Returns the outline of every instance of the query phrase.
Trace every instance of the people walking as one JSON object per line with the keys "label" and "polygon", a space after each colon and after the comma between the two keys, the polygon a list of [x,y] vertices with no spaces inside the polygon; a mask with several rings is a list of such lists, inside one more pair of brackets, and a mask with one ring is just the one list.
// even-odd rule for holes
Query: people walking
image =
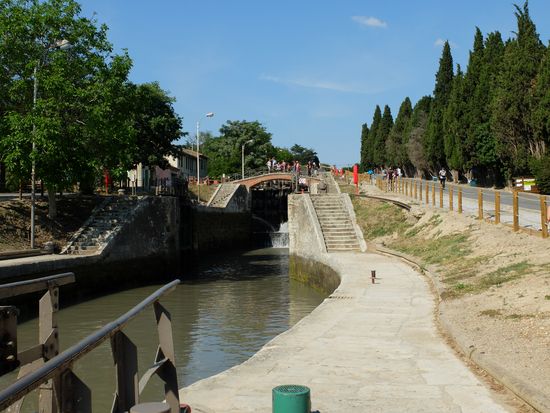
{"label": "people walking", "polygon": [[443,166],[439,172],[439,180],[441,185],[444,190],[445,188],[445,184],[447,172],[445,168]]}

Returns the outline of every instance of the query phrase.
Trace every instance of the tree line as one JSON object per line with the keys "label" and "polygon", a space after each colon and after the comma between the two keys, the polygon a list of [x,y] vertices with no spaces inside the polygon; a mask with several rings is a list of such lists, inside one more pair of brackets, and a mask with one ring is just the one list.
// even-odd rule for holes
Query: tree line
{"label": "tree line", "polygon": [[444,167],[452,171],[454,179],[477,179],[481,184],[503,186],[516,176],[535,175],[540,190],[550,194],[550,153],[547,149],[550,142],[550,47],[543,44],[538,34],[526,1],[522,7],[514,5],[517,27],[512,38],[504,40],[498,30],[485,35],[476,27],[473,45],[465,72],[459,65],[454,66],[449,42],[445,42],[436,75],[433,95],[423,97],[413,106],[409,97],[405,98],[394,121],[389,106],[385,106],[383,112],[377,105],[370,126],[362,124],[361,141],[361,169],[366,170],[377,167],[401,167],[408,176],[434,176],[439,168]]}
{"label": "tree line", "polygon": [[[242,157],[244,144],[244,160],[245,174],[262,169],[266,169],[267,161],[273,158],[277,161],[293,162],[297,161],[304,165],[309,161],[318,160],[316,150],[296,144],[289,148],[275,146],[272,142],[272,135],[259,121],[251,121],[242,120],[238,121],[228,121],[220,127],[219,136],[215,136],[210,132],[200,133],[200,151],[208,157],[208,173],[211,178],[220,178],[224,175],[228,176],[240,174],[242,169]],[[188,138],[186,145],[189,149],[195,149],[196,142]]]}
{"label": "tree line", "polygon": [[133,63],[127,52],[115,53],[107,37],[108,27],[82,15],[80,4],[73,0],[0,0],[0,162],[6,167],[10,187],[30,182],[32,163],[36,168],[36,179],[41,180],[48,190],[50,203],[49,216],[55,216],[55,193],[79,184],[81,190],[91,192],[106,171],[115,179],[125,177],[126,171],[141,162],[148,165],[166,165],[165,154],[175,154],[176,149],[172,142],[182,136],[182,120],[173,109],[174,99],[156,83],[134,84],[127,79]]}

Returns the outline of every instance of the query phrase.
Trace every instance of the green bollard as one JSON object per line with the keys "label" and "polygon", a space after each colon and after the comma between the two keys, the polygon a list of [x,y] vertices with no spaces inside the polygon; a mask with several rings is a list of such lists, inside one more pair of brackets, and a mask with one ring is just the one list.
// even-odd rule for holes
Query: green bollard
{"label": "green bollard", "polygon": [[272,413],[310,413],[311,411],[310,389],[308,387],[299,385],[281,385],[272,389]]}

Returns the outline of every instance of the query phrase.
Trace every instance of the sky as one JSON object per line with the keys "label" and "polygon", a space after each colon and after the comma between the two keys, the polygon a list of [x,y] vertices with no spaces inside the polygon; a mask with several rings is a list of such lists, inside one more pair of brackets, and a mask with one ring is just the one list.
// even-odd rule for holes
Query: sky
{"label": "sky", "polygon": [[[176,99],[175,110],[183,119],[183,129],[195,137],[196,122],[200,122],[200,130],[218,133],[220,126],[230,120],[259,121],[272,135],[273,144],[284,148],[297,144],[317,150],[321,162],[345,166],[359,161],[361,127],[364,122],[370,125],[376,105],[389,105],[395,120],[401,102],[408,96],[414,103],[423,96],[432,93],[443,42],[449,40],[454,61],[466,69],[476,26],[485,34],[497,30],[506,38],[512,37],[516,27],[513,0],[385,0],[279,0],[273,1],[245,0],[81,0],[83,16],[94,17],[109,27],[109,38],[117,52],[127,48],[134,65],[129,79],[136,83],[156,81]],[[547,45],[550,38],[550,0],[530,0],[529,9],[542,41]],[[209,112],[216,114],[211,119],[204,116]]]}

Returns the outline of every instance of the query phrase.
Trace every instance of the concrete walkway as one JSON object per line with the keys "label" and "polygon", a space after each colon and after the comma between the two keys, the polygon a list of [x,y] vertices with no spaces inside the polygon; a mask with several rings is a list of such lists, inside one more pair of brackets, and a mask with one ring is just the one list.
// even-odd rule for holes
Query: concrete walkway
{"label": "concrete walkway", "polygon": [[[434,299],[424,278],[399,260],[368,253],[331,253],[326,262],[343,276],[341,286],[314,311],[288,331],[275,338],[248,361],[216,376],[198,382],[181,390],[181,400],[191,405],[194,412],[204,413],[241,412],[271,412],[271,388],[283,384],[302,384],[311,388],[312,410],[322,413],[333,412],[403,413],[420,412],[492,413],[513,411],[498,403],[493,395],[455,355],[437,332],[433,317]],[[371,284],[370,269],[375,269],[379,278],[375,286]]]}

